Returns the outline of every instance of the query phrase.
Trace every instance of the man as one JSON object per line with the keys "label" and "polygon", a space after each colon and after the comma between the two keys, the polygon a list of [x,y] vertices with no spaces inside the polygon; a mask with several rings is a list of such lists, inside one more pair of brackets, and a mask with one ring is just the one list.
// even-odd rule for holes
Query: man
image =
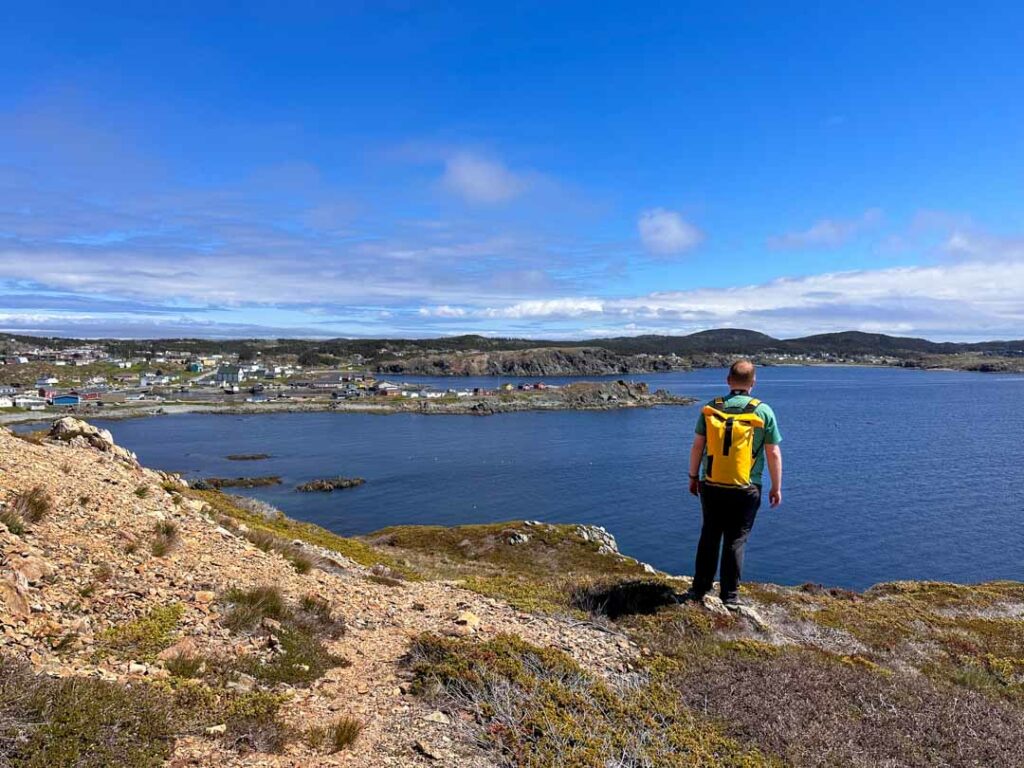
{"label": "man", "polygon": [[771,507],[778,507],[782,500],[782,473],[781,436],[775,415],[770,407],[750,396],[756,381],[754,364],[748,360],[737,360],[730,368],[727,380],[729,396],[717,398],[704,407],[697,421],[689,462],[689,491],[701,499],[703,524],[697,550],[693,584],[686,598],[699,601],[711,590],[721,555],[720,596],[726,607],[736,611],[739,607],[738,589],[742,571],[744,547],[761,503],[763,471],[766,457],[771,481],[769,499]]}

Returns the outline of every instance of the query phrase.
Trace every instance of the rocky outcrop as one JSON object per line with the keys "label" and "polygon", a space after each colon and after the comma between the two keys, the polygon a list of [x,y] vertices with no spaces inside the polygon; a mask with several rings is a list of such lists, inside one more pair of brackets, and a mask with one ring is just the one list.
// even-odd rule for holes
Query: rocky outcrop
{"label": "rocky outcrop", "polygon": [[553,347],[523,350],[468,353],[449,353],[387,361],[377,365],[377,372],[383,374],[406,374],[444,376],[518,376],[522,377],[608,375],[659,372],[673,370],[672,364],[660,356],[642,355],[621,355],[599,347],[577,347],[561,348]]}
{"label": "rocky outcrop", "polygon": [[60,418],[53,423],[48,433],[48,439],[66,442],[76,445],[86,445],[109,454],[117,459],[133,465],[138,465],[137,456],[132,452],[115,444],[111,433],[107,430],[98,428],[84,421],[69,416]]}

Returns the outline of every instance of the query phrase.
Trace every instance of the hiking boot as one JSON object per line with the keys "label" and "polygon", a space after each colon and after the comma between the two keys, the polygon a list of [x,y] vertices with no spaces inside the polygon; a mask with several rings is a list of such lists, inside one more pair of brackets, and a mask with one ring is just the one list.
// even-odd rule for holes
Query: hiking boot
{"label": "hiking boot", "polygon": [[687,603],[694,602],[698,603],[702,602],[706,593],[700,593],[690,589],[677,598],[678,603]]}
{"label": "hiking boot", "polygon": [[732,612],[736,612],[741,609],[742,605],[739,598],[731,598],[729,599],[723,599],[722,602],[726,609]]}

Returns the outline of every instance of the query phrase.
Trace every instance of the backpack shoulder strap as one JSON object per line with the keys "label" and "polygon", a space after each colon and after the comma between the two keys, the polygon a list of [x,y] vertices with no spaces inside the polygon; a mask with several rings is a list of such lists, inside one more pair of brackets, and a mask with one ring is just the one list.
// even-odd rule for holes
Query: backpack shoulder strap
{"label": "backpack shoulder strap", "polygon": [[756,409],[761,403],[760,399],[752,398],[751,399],[744,408],[744,413],[753,413]]}

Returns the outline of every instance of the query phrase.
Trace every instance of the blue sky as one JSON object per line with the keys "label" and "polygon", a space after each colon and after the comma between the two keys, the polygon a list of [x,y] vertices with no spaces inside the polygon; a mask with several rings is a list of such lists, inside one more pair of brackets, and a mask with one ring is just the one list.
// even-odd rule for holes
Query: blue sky
{"label": "blue sky", "polygon": [[1019,4],[863,3],[421,3],[415,2],[216,4],[42,4],[5,9],[0,27],[0,330],[91,336],[432,336],[466,332],[570,338],[746,327],[781,336],[854,329],[957,340],[1024,337],[1024,9]]}

